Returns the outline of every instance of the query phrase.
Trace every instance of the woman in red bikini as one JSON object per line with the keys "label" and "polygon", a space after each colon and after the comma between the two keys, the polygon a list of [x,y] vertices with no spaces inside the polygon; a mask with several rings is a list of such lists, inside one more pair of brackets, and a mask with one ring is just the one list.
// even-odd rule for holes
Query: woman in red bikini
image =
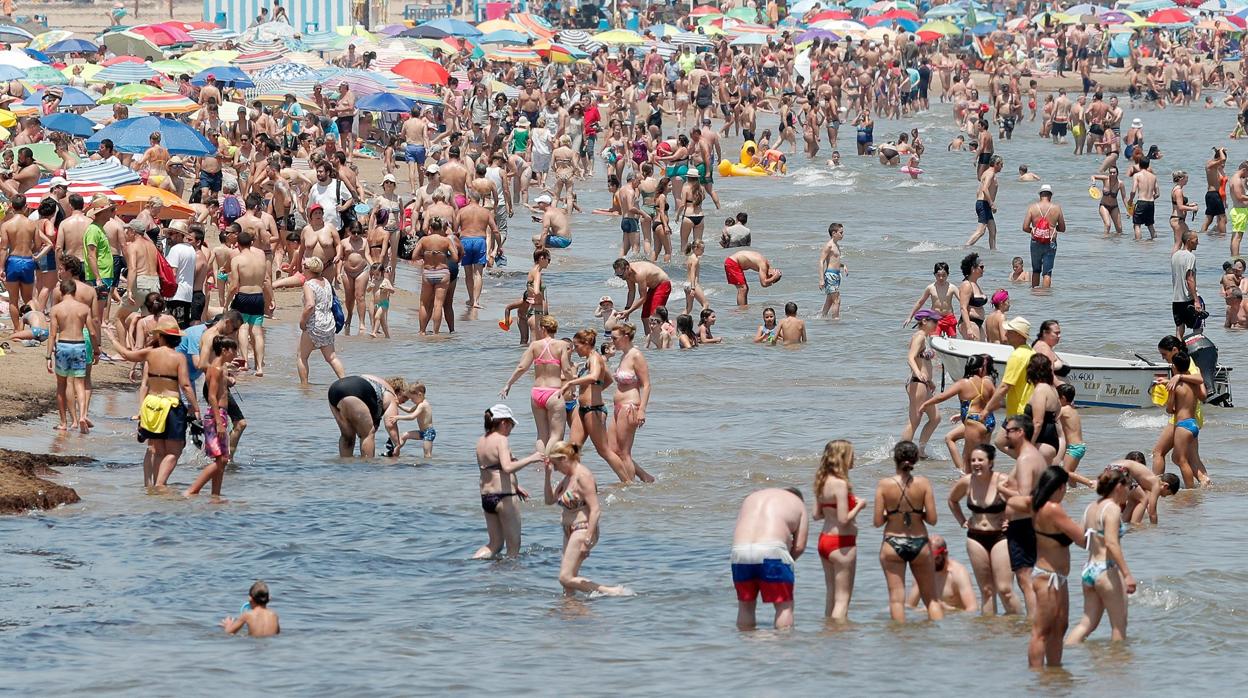
{"label": "woman in red bikini", "polygon": [[500,396],[505,399],[514,383],[533,365],[534,371],[534,385],[531,391],[531,407],[542,449],[547,444],[564,439],[567,422],[565,403],[562,396],[563,377],[573,374],[568,342],[554,338],[558,331],[558,324],[553,316],[542,316],[537,326],[537,337],[526,349],[513,373],[500,392]]}
{"label": "woman in red bikini", "polygon": [[815,478],[816,501],[814,519],[824,521],[818,544],[818,550],[823,566],[827,591],[824,616],[840,622],[846,621],[855,578],[857,551],[856,541],[857,527],[855,518],[868,503],[854,496],[847,477],[855,462],[852,442],[837,439],[826,444]]}

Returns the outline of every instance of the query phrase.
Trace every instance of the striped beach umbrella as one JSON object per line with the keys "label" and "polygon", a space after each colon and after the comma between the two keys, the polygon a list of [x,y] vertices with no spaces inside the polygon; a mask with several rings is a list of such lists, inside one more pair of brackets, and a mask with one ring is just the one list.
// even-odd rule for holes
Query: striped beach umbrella
{"label": "striped beach umbrella", "polygon": [[321,57],[313,53],[307,52],[291,52],[285,57],[288,62],[293,63],[316,70],[328,67],[329,64]]}
{"label": "striped beach umbrella", "polygon": [[27,44],[28,47],[37,50],[47,52],[48,48],[54,44],[73,37],[73,32],[66,30],[53,29],[37,35]]}
{"label": "striped beach umbrella", "polygon": [[197,66],[197,71],[205,68],[223,65],[229,65],[236,58],[240,55],[240,51],[230,50],[217,50],[215,51],[194,51],[183,54],[180,59]]}
{"label": "striped beach umbrella", "polygon": [[512,13],[509,18],[513,22],[519,25],[536,38],[549,40],[555,36],[557,30],[548,22],[544,19],[532,13],[525,12],[523,13]]}
{"label": "striped beach umbrella", "polygon": [[541,62],[540,57],[536,51],[526,46],[496,46],[487,51],[485,55],[487,60],[502,62],[526,64],[536,64]]}
{"label": "striped beach umbrella", "polygon": [[205,44],[215,44],[224,43],[238,38],[239,34],[228,29],[198,29],[189,31],[188,34],[196,43]]}
{"label": "striped beach umbrella", "polygon": [[360,95],[365,95],[392,90],[398,86],[394,80],[381,74],[355,69],[326,68],[316,72],[324,88],[336,91],[340,84],[344,82],[348,84],[351,90]]}
{"label": "striped beach umbrella", "polygon": [[593,37],[588,33],[584,31],[575,29],[560,31],[555,38],[558,42],[569,46],[580,47],[586,44],[594,41]]}
{"label": "striped beach umbrella", "polygon": [[123,104],[133,104],[145,96],[165,94],[162,90],[151,85],[138,83],[122,85],[112,89],[99,99],[98,103],[102,105]]}
{"label": "striped beach umbrella", "polygon": [[[119,205],[124,203],[125,199],[110,187],[95,181],[85,180],[79,180],[69,176],[75,170],[69,170],[66,174],[70,182],[68,189],[70,194],[79,194],[86,202],[98,194],[106,195],[110,200]],[[25,192],[28,208],[33,209],[37,208],[43,199],[50,195],[50,179],[39,182]],[[127,168],[122,168],[128,170],[135,180],[139,179],[138,175]]]}
{"label": "striped beach umbrella", "polygon": [[[98,124],[109,122],[114,118],[114,105],[110,104],[101,104],[81,114],[83,117],[89,119]],[[127,105],[128,117],[142,116],[148,114],[135,105]]]}
{"label": "striped beach umbrella", "polygon": [[199,108],[197,103],[180,94],[163,93],[150,95],[140,98],[135,104],[146,113],[153,114],[183,114],[195,111]]}
{"label": "striped beach umbrella", "polygon": [[261,52],[242,54],[232,62],[234,66],[248,73],[285,62],[285,55],[288,51],[261,51]]}
{"label": "striped beach umbrella", "polygon": [[106,67],[91,77],[91,82],[125,84],[138,83],[159,77],[159,73],[146,64],[126,62]]}
{"label": "striped beach umbrella", "polygon": [[193,75],[201,69],[188,61],[176,59],[153,62],[149,64],[151,68],[167,76],[175,76],[183,74]]}
{"label": "striped beach umbrella", "polygon": [[442,106],[443,100],[439,98],[432,88],[405,81],[394,93],[425,105]]}
{"label": "striped beach umbrella", "polygon": [[263,52],[276,52],[285,53],[289,51],[284,40],[277,39],[270,40],[252,40],[244,41],[238,44],[238,50],[245,54]]}
{"label": "striped beach umbrella", "polygon": [[252,75],[252,79],[258,84],[262,80],[274,81],[278,83],[307,75],[315,75],[316,69],[297,63],[285,62],[261,69]]}

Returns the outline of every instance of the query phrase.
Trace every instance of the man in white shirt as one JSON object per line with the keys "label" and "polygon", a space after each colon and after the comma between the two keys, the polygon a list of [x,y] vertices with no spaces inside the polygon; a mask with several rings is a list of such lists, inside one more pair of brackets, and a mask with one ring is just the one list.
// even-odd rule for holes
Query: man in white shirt
{"label": "man in white shirt", "polygon": [[178,323],[180,328],[184,329],[191,325],[193,320],[199,320],[191,317],[195,271],[196,255],[194,248],[186,242],[188,227],[185,221],[178,220],[172,223],[166,231],[170,246],[165,256],[169,264],[173,268],[177,282],[177,290],[173,296],[166,299],[166,305]]}
{"label": "man in white shirt", "polygon": [[1203,304],[1200,300],[1197,292],[1195,271],[1196,259],[1194,252],[1199,243],[1199,237],[1195,232],[1189,231],[1184,235],[1182,248],[1174,253],[1171,260],[1172,274],[1172,314],[1176,327],[1175,336],[1183,339],[1185,329],[1195,329],[1201,321],[1200,312],[1204,310]]}
{"label": "man in white shirt", "polygon": [[340,212],[353,203],[353,197],[349,188],[333,177],[333,165],[326,159],[316,165],[316,182],[310,187],[308,205],[319,204],[324,208],[325,222],[342,233],[342,224]]}

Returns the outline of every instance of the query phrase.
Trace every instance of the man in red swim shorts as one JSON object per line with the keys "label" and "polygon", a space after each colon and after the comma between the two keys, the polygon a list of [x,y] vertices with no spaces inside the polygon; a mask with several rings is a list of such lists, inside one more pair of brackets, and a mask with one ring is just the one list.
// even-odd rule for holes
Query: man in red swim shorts
{"label": "man in red swim shorts", "polygon": [[643,322],[651,316],[658,307],[665,307],[672,289],[669,277],[661,268],[651,262],[643,261],[628,262],[626,258],[619,258],[613,264],[613,269],[616,276],[626,281],[628,292],[625,310],[617,314],[624,320],[633,312],[641,308]]}
{"label": "man in red swim shorts", "polygon": [[760,253],[749,250],[741,250],[727,257],[724,262],[724,269],[727,282],[737,288],[737,305],[742,306],[748,305],[748,293],[749,289],[745,274],[746,269],[758,272],[762,287],[768,287],[779,281],[782,275],[780,270],[772,267],[767,259]]}
{"label": "man in red swim shorts", "polygon": [[775,628],[781,629],[793,626],[794,560],[804,552],[808,535],[809,519],[800,490],[791,487],[762,489],[747,496],[741,506],[734,533],[730,560],[733,581],[738,601],[737,626],[739,630],[753,630],[756,626],[756,605],[760,593],[764,603],[773,603],[775,610]]}

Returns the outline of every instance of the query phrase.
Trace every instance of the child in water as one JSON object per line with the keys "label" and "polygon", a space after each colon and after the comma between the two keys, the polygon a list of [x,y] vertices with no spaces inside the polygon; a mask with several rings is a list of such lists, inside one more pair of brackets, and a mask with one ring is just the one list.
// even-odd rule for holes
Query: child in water
{"label": "child in water", "polygon": [[390,338],[388,326],[388,313],[390,306],[390,300],[395,290],[393,284],[381,274],[379,269],[374,279],[379,279],[374,288],[375,303],[372,318],[372,328],[371,337],[376,338],[380,329],[386,339]]}
{"label": "child in water", "polygon": [[1059,398],[1060,408],[1058,416],[1059,423],[1063,433],[1063,439],[1066,445],[1062,464],[1075,482],[1091,487],[1095,487],[1095,482],[1076,473],[1077,467],[1086,453],[1086,445],[1083,440],[1081,420],[1073,404],[1077,392],[1071,383],[1063,383],[1056,388]]}
{"label": "child in water", "polygon": [[700,239],[695,239],[685,247],[687,278],[683,285],[685,296],[685,314],[691,314],[695,299],[704,310],[708,304],[704,293],[701,287],[699,278],[700,260],[704,252],[704,242]]}
{"label": "child in water", "polygon": [[1008,280],[1012,283],[1029,283],[1029,278],[1028,273],[1024,266],[1024,261],[1021,256],[1017,256],[1012,259],[1011,275]]}
{"label": "child in water", "polygon": [[764,343],[775,344],[778,327],[776,320],[776,314],[774,308],[768,307],[763,310],[763,324],[759,327],[753,340],[756,343]]}
{"label": "child in water", "polygon": [[415,393],[412,407],[400,406],[400,410],[408,413],[397,417],[399,421],[416,419],[419,429],[405,432],[400,437],[400,450],[411,439],[421,440],[425,459],[433,456],[433,445],[436,438],[436,432],[432,422],[432,408],[426,397],[426,387],[421,383],[416,383],[412,386]]}
{"label": "child in water", "polygon": [[807,342],[805,322],[797,317],[798,305],[791,301],[786,303],[785,308],[786,318],[779,323],[776,335],[778,343],[785,345],[801,344]]}
{"label": "child in water", "polygon": [[280,634],[280,625],[278,615],[267,608],[270,598],[269,588],[264,581],[256,581],[249,590],[249,602],[244,607],[238,618],[228,617],[222,620],[220,624],[228,634],[235,634],[245,626],[250,637],[267,637]]}

